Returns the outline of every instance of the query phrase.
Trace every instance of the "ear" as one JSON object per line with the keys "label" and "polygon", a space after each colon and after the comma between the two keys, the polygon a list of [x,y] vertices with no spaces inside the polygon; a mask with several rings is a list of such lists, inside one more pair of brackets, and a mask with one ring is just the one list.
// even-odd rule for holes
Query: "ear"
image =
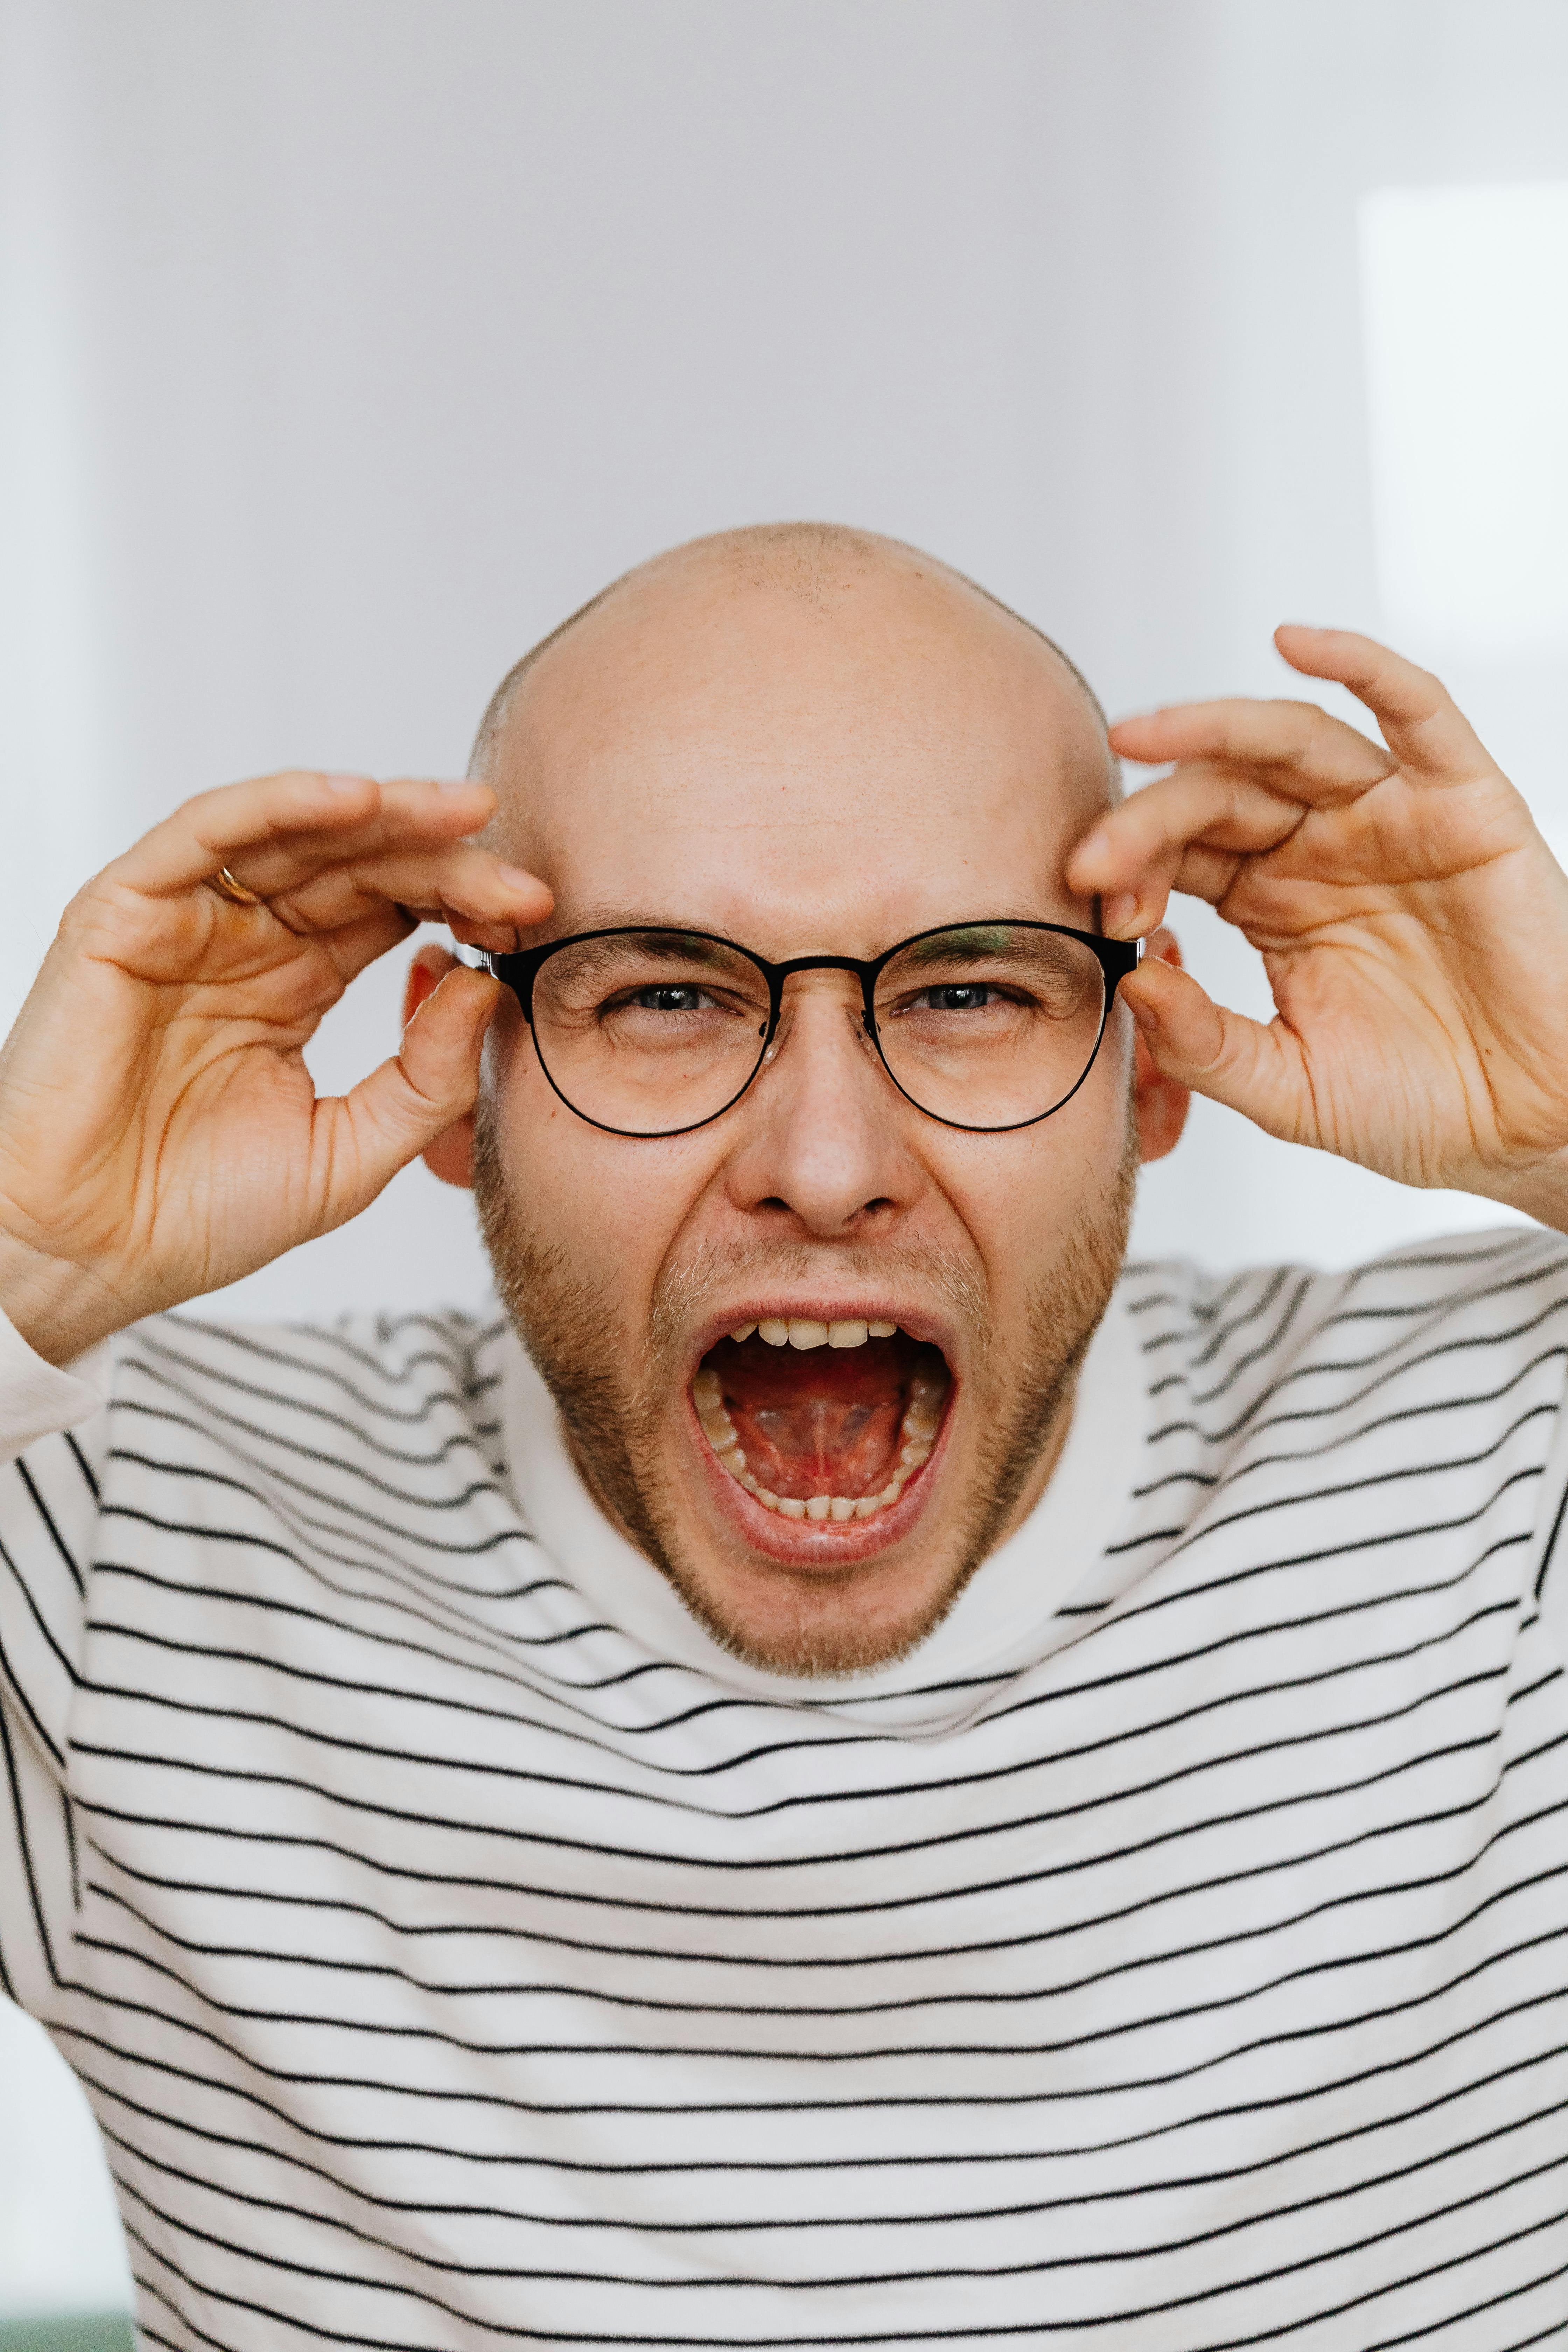
{"label": "ear", "polygon": [[[1191,1100],[1190,1088],[1158,1071],[1140,1029],[1134,1024],[1136,1041],[1133,1099],[1142,1162],[1146,1164],[1165,1155],[1174,1148],[1184,1129]],[[1162,928],[1148,939],[1145,954],[1182,968],[1183,961],[1178,942],[1169,929]]]}
{"label": "ear", "polygon": [[[464,1189],[471,1188],[474,1124],[471,1111],[446,1130],[421,1154],[426,1166],[441,1180]],[[435,941],[421,944],[409,967],[405,988],[403,1016],[405,1029],[447,975],[458,965],[457,959]]]}

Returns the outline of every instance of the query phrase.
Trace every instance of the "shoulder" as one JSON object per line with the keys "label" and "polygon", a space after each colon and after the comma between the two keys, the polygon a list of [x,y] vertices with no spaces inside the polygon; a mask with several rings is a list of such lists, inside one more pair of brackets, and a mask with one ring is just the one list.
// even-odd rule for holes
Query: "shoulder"
{"label": "shoulder", "polygon": [[373,1445],[405,1451],[404,1433],[449,1414],[471,1423],[496,1381],[501,1317],[439,1309],[402,1315],[352,1315],[319,1322],[240,1323],[180,1313],[151,1318],[122,1334],[115,1344],[110,1401],[116,1412],[182,1422],[214,1434],[305,1434],[312,1423],[335,1453],[358,1435]]}
{"label": "shoulder", "polygon": [[1511,1393],[1528,1374],[1555,1398],[1568,1360],[1568,1238],[1535,1228],[1508,1229],[1415,1244],[1344,1271],[1327,1273],[1299,1265],[1261,1266],[1220,1278],[1184,1263],[1128,1265],[1121,1294],[1142,1344],[1151,1394],[1168,1401],[1157,1422],[1189,1416],[1210,1448],[1243,1443],[1262,1421],[1328,1420],[1376,1400],[1429,1406],[1460,1400],[1506,1412]]}

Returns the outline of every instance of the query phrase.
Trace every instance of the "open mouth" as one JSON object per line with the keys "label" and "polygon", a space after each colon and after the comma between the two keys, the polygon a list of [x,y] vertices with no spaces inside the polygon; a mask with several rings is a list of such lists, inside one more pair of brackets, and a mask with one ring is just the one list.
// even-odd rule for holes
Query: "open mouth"
{"label": "open mouth", "polygon": [[692,1381],[693,1402],[707,1442],[728,1474],[763,1507],[788,1518],[841,1522],[869,1519],[896,1504],[934,1450],[952,1382],[943,1352],[889,1321],[824,1320],[793,1318],[741,1324],[707,1351]]}

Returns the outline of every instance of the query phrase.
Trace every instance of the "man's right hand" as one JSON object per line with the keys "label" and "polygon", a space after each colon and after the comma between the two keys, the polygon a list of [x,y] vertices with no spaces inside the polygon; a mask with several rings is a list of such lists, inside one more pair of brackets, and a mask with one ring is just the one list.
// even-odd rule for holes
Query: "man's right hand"
{"label": "man's right hand", "polygon": [[[112,1330],[237,1279],[364,1209],[396,1171],[471,1108],[498,983],[466,968],[451,971],[405,1033],[400,1052],[342,1097],[317,1099],[302,1049],[356,974],[431,917],[474,945],[508,950],[552,904],[547,887],[468,841],[495,806],[489,787],[291,772],[239,784],[194,799],[97,877],[72,902],[0,1059],[0,1306],[40,1354],[62,1364]],[[236,904],[212,886],[223,868],[264,903]]]}

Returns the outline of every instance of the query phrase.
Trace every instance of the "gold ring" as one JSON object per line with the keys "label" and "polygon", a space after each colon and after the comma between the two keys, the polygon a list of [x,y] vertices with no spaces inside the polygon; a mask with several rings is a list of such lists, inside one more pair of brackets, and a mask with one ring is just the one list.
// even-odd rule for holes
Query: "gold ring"
{"label": "gold ring", "polygon": [[237,905],[252,906],[263,903],[261,896],[239,882],[225,865],[216,876],[208,877],[211,887],[220,895]]}

